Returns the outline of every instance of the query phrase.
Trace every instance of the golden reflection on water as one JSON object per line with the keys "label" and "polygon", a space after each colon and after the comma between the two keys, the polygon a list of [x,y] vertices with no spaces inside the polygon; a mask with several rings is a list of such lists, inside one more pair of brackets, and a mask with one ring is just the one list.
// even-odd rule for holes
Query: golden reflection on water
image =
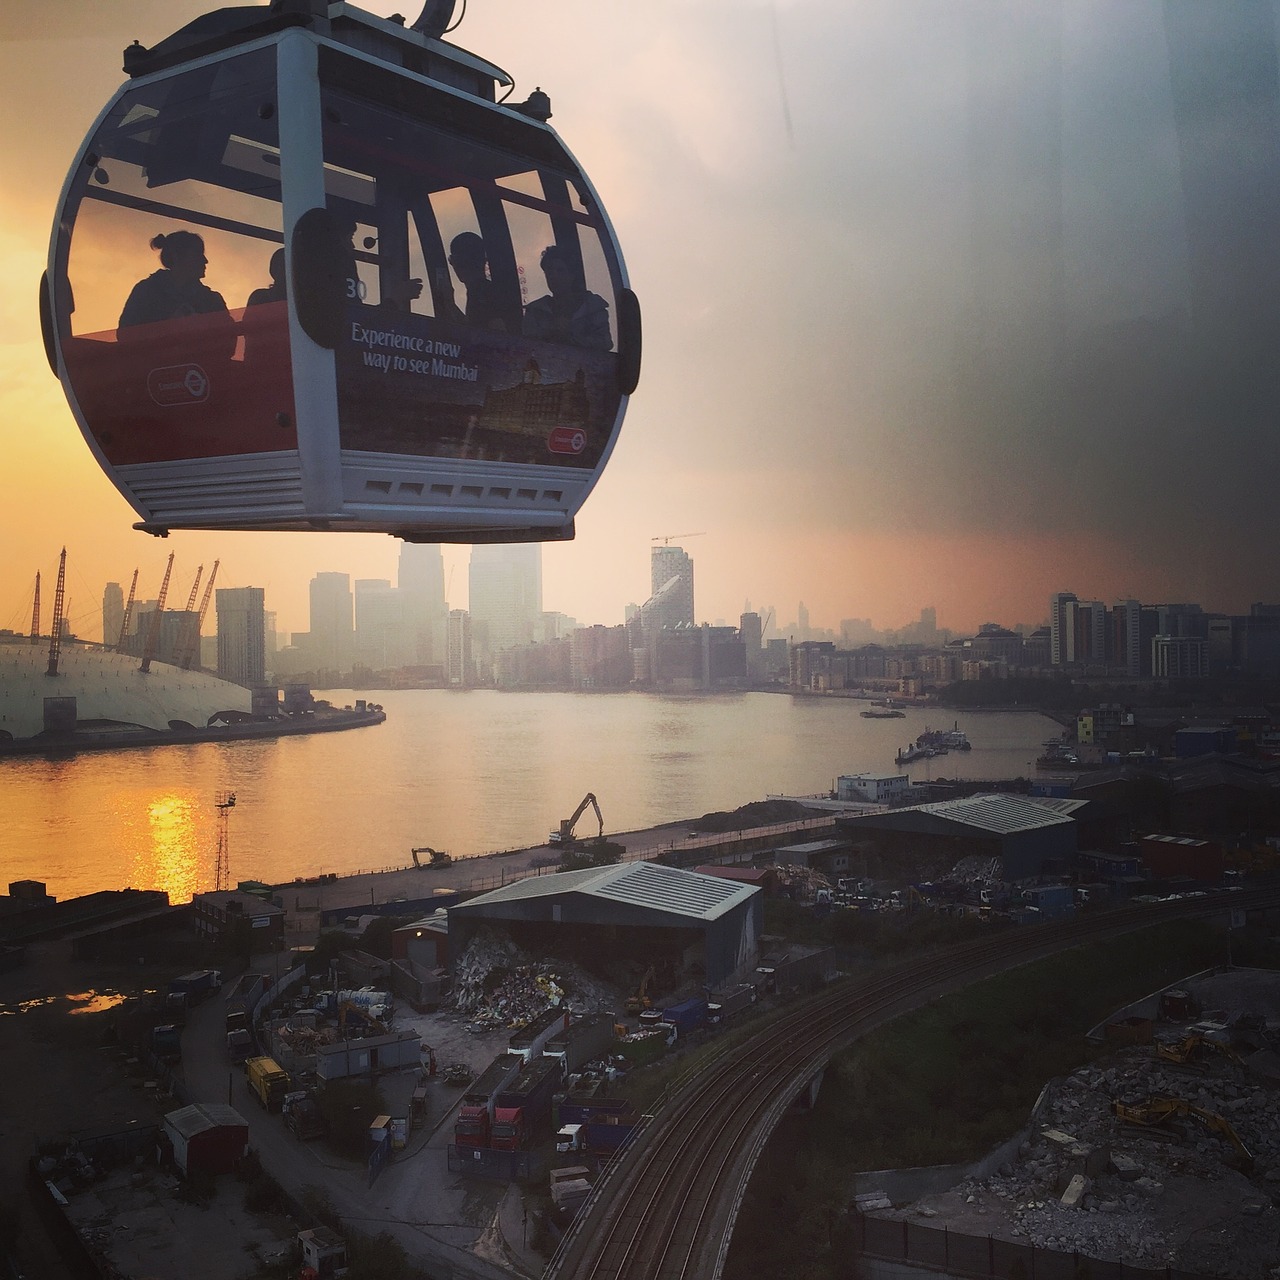
{"label": "golden reflection on water", "polygon": [[131,863],[131,883],[135,886],[162,890],[168,893],[170,902],[175,904],[189,901],[194,893],[213,886],[201,882],[212,878],[209,864],[213,852],[205,848],[210,836],[199,804],[193,795],[174,792],[165,792],[148,801],[144,827],[137,832]]}

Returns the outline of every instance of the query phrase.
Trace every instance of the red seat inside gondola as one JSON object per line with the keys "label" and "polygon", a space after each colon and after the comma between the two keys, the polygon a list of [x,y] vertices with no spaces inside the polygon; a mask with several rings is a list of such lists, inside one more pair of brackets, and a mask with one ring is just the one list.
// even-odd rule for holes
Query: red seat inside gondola
{"label": "red seat inside gondola", "polygon": [[62,344],[69,380],[89,428],[109,463],[115,465],[265,453],[296,449],[297,437],[289,347],[287,305],[283,300],[233,312],[193,316],[70,338]]}

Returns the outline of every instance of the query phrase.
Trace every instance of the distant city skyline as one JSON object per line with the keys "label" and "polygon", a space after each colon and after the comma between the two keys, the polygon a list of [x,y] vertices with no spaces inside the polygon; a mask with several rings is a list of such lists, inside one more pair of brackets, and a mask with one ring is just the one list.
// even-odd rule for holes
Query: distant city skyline
{"label": "distant city skyline", "polygon": [[[270,596],[261,588],[218,590],[218,606],[236,600],[227,617],[239,617],[248,606],[261,615],[256,634],[279,636],[279,648],[302,645],[308,670],[345,671],[357,667],[379,670],[418,666],[462,669],[462,633],[448,619],[466,614],[465,663],[491,663],[495,652],[553,638],[568,629],[619,626],[633,617],[644,626],[646,609],[653,629],[691,624],[744,629],[756,644],[775,637],[790,641],[825,640],[847,650],[878,641],[937,646],[952,637],[977,636],[982,628],[1045,630],[1053,637],[1047,660],[1055,665],[1089,660],[1090,655],[1125,649],[1124,663],[1135,674],[1148,663],[1146,647],[1156,633],[1201,634],[1200,618],[1246,615],[1191,602],[1117,600],[1109,604],[1062,590],[1050,595],[1044,617],[1033,620],[987,620],[974,628],[938,627],[936,607],[923,605],[916,619],[898,627],[876,628],[870,619],[843,618],[836,627],[813,626],[804,601],[796,601],[796,619],[779,621],[773,604],[753,609],[748,598],[736,620],[697,618],[693,591],[694,559],[675,544],[650,548],[650,583],[653,590],[645,606],[628,606],[621,619],[576,619],[542,608],[539,544],[474,548],[472,590],[491,613],[477,624],[469,610],[450,609],[438,547],[416,547],[401,556],[396,587],[387,579],[357,579],[333,570],[319,572],[309,581],[310,610],[307,628],[280,627]],[[157,656],[166,661],[181,648],[196,615],[168,606]],[[99,594],[100,633],[118,633],[126,605],[119,582],[109,582]],[[130,606],[130,650],[142,653],[148,616],[155,611],[156,600],[134,599]],[[1251,610],[1272,615],[1277,605],[1251,601]],[[219,640],[219,666],[233,667]],[[96,638],[73,625],[80,638]]]}

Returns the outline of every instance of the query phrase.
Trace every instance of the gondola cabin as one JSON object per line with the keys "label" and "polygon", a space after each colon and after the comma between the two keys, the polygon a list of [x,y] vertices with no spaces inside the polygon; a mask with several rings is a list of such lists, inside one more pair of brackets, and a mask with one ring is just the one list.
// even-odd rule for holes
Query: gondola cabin
{"label": "gondola cabin", "polygon": [[431,3],[412,26],[320,0],[278,0],[272,5],[215,10],[151,48],[125,50],[126,82],[93,128],[63,188],[41,300],[46,348],[90,448],[152,534],[187,528],[382,531],[415,541],[516,541],[572,538],[573,519],[607,462],[639,371],[639,312],[610,223],[587,177],[548,124],[550,102],[539,89],[515,106],[496,100],[512,83],[503,71],[442,39],[451,3]]}

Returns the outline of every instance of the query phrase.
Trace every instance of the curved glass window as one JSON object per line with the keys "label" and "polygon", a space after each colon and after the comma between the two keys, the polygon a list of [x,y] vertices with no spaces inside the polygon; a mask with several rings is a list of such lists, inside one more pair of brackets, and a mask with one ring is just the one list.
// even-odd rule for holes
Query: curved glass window
{"label": "curved glass window", "polygon": [[332,56],[320,60],[327,207],[350,240],[344,320],[336,350],[341,447],[362,452],[595,468],[616,426],[621,398],[617,384],[617,295],[622,271],[607,226],[592,203],[587,185],[549,131],[478,105],[460,104],[441,93]]}
{"label": "curved glass window", "polygon": [[284,266],[274,49],[264,49],[124,90],[93,138],[71,185],[61,221],[53,277],[55,323],[71,392],[89,432],[110,465],[278,451],[296,447]]}

